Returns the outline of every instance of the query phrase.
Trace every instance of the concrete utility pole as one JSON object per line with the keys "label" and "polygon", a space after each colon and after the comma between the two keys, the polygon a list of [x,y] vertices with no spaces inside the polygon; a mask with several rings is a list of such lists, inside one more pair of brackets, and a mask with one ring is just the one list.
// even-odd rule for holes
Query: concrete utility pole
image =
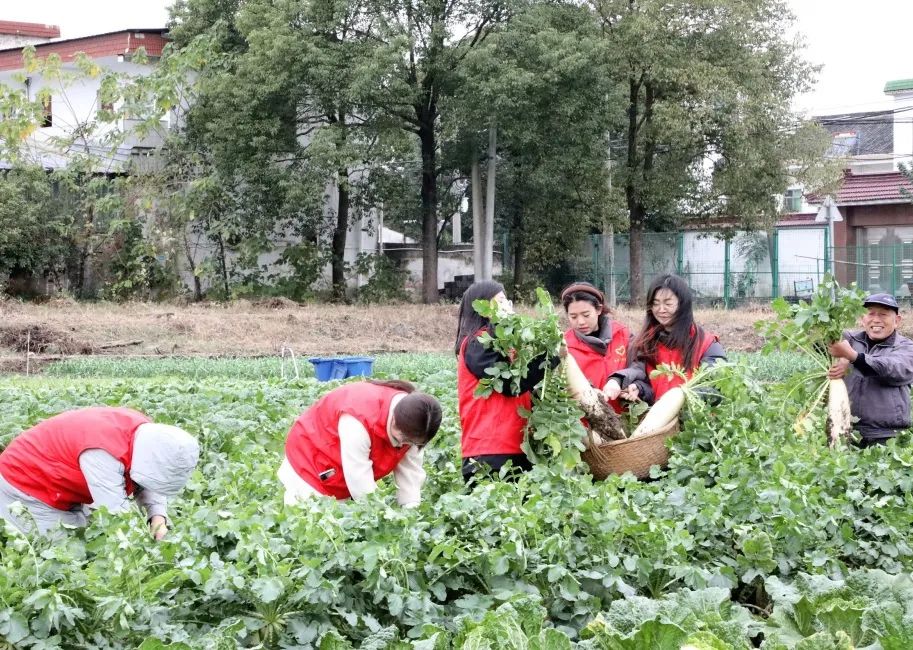
{"label": "concrete utility pole", "polygon": [[[843,221],[843,218],[832,196],[828,195],[824,200],[816,215],[815,222],[827,224],[826,238],[825,242],[826,249],[824,253],[826,262],[829,257],[829,252],[826,247],[836,248],[834,237],[834,222]],[[830,255],[831,265],[825,271],[829,270],[836,276],[835,270],[833,267],[833,260],[834,256]]]}
{"label": "concrete utility pole", "polygon": [[471,207],[473,223],[473,251],[474,277],[477,282],[483,278],[483,257],[485,233],[483,210],[481,194],[481,179],[480,164],[478,160],[473,160],[471,167]]}
{"label": "concrete utility pole", "polygon": [[488,165],[486,184],[485,227],[484,250],[483,258],[484,262],[483,271],[484,280],[491,280],[493,276],[493,260],[494,216],[496,181],[496,163],[497,135],[496,125],[492,123],[489,129]]}
{"label": "concrete utility pole", "polygon": [[494,205],[495,207],[497,134],[496,127],[493,123],[489,129],[489,143],[487,161],[487,187],[485,204],[482,203],[482,185],[480,165],[478,160],[473,161],[471,169],[473,229],[473,255],[475,280],[491,280],[493,276]]}
{"label": "concrete utility pole", "polygon": [[[607,302],[610,307],[614,308],[617,302],[616,291],[616,281],[614,271],[615,262],[614,239],[614,227],[607,219],[603,227],[605,239],[604,245],[607,256],[607,280],[605,289]],[[612,190],[612,167],[611,134],[609,138],[607,168],[608,166],[608,187],[610,197]]]}

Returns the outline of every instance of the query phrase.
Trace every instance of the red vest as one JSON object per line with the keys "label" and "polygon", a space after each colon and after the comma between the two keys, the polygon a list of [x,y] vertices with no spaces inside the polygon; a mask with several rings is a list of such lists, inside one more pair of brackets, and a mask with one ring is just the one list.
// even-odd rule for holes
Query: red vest
{"label": "red vest", "polygon": [[[461,441],[461,451],[463,459],[485,455],[522,454],[521,445],[523,441],[526,419],[518,414],[518,408],[531,409],[532,401],[531,393],[527,392],[519,396],[508,396],[493,391],[487,398],[478,397],[474,394],[480,380],[470,371],[465,362],[465,349],[471,337],[466,337],[462,344],[458,360],[457,376],[458,388],[459,412],[462,432]],[[478,336],[483,330],[473,335]]]}
{"label": "red vest", "polygon": [[[684,365],[682,351],[675,349],[671,349],[662,344],[658,344],[655,359],[655,364],[647,363],[646,368],[647,375],[654,391],[654,399],[657,400],[670,389],[681,385],[685,382],[681,377],[671,376],[649,377],[659,364],[674,365],[682,369]],[[718,341],[718,336],[705,332],[704,338],[697,347],[693,356],[693,366],[687,369],[685,374],[690,379],[694,371],[700,364],[701,359],[713,343]]]}
{"label": "red vest", "polygon": [[372,463],[374,479],[378,480],[391,473],[410,449],[409,445],[395,447],[389,439],[387,425],[392,399],[403,391],[366,382],[359,382],[341,386],[324,395],[297,419],[288,434],[285,451],[290,464],[299,476],[320,493],[340,499],[350,498],[351,494],[346,484],[342,464],[338,424],[341,416],[347,414],[358,420],[367,430],[371,442],[369,457]]}
{"label": "red vest", "polygon": [[89,504],[94,501],[78,462],[80,454],[88,449],[101,449],[115,457],[125,468],[125,488],[128,495],[133,493],[133,484],[129,477],[131,465],[135,431],[142,424],[151,421],[141,413],[127,408],[93,407],[65,412],[44,421],[17,436],[0,455],[0,474],[14,487],[52,507],[61,510],[70,510],[82,504]]}
{"label": "red vest", "polygon": [[[577,337],[573,329],[568,329],[564,334],[569,352],[577,362],[581,370],[591,385],[601,391],[612,374],[627,367],[627,348],[630,337],[630,332],[626,326],[613,319],[611,323],[611,337],[604,355],[599,354]],[[621,413],[623,409],[618,399],[609,402],[617,413]]]}

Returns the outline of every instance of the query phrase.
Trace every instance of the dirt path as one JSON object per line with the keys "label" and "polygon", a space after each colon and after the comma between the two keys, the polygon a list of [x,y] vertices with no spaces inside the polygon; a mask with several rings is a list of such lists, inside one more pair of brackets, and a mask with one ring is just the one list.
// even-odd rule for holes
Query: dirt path
{"label": "dirt path", "polygon": [[[456,325],[457,305],[342,306],[322,304],[296,304],[282,299],[258,303],[241,301],[228,305],[195,305],[183,306],[147,303],[114,304],[78,303],[65,299],[42,304],[30,304],[0,300],[0,358],[24,357],[26,348],[39,355],[103,354],[108,355],[213,355],[246,356],[278,354],[283,345],[291,347],[296,354],[365,354],[383,352],[443,352],[451,350]],[[753,350],[761,344],[751,325],[768,312],[759,310],[699,310],[695,316],[705,327],[719,334],[726,349]],[[643,317],[643,311],[621,308],[616,316],[636,332]]]}

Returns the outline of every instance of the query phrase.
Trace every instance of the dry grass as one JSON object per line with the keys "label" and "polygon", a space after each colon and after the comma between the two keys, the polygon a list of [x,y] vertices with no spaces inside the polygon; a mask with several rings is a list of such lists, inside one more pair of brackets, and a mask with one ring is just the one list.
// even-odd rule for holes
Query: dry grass
{"label": "dry grass", "polygon": [[[0,356],[20,356],[22,351],[20,334],[30,328],[42,331],[42,348],[33,351],[55,354],[92,353],[111,354],[189,355],[194,354],[242,356],[278,354],[284,344],[300,355],[393,352],[445,352],[451,349],[456,325],[457,305],[433,305],[348,306],[324,304],[296,304],[286,300],[257,303],[241,301],[228,305],[199,305],[78,303],[70,300],[57,300],[42,304],[28,304],[11,301],[0,302]],[[764,309],[744,310],[699,310],[695,317],[708,329],[719,334],[726,349],[751,350],[760,346],[751,324],[770,313]],[[643,311],[620,307],[615,316],[636,332],[643,319]],[[104,349],[107,344],[140,341],[140,343]]]}
{"label": "dry grass", "polygon": [[[47,332],[55,332],[60,341],[77,341],[83,347],[110,354],[206,354],[243,356],[279,353],[284,344],[300,354],[444,351],[451,345],[455,329],[457,306],[345,306],[321,304],[296,305],[289,302],[258,305],[243,300],[229,305],[198,305],[180,306],[148,303],[96,304],[55,301],[43,304],[25,304],[6,300],[0,303],[0,327],[9,334],[0,338],[0,356],[20,351],[18,345],[3,345],[4,341],[19,340],[14,334],[39,325],[44,333],[42,351],[66,353],[74,347],[69,343],[66,351],[49,339]],[[102,346],[129,341],[142,341],[137,344],[101,350]]]}

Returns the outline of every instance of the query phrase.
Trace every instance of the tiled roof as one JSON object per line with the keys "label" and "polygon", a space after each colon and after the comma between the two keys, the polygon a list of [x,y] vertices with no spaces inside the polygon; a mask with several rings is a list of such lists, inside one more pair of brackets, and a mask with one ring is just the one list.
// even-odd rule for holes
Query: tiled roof
{"label": "tiled roof", "polygon": [[60,30],[59,26],[14,21],[6,21],[0,20],[0,34],[7,35],[48,38],[60,38]]}
{"label": "tiled roof", "polygon": [[[35,44],[36,57],[42,58],[55,53],[65,62],[72,60],[77,53],[83,53],[93,59],[123,54],[127,56],[143,46],[147,55],[156,57],[160,56],[167,41],[166,35],[167,30],[163,28],[154,29],[132,29],[46,43]],[[15,70],[22,67],[22,47],[0,49],[0,70]]]}
{"label": "tiled roof", "polygon": [[896,203],[913,202],[913,196],[901,194],[901,187],[905,188],[909,194],[913,194],[913,184],[901,172],[891,172],[875,174],[847,174],[844,179],[837,193],[836,200],[837,205],[861,205],[881,203]]}
{"label": "tiled roof", "polygon": [[814,212],[812,213],[786,213],[782,215],[775,225],[778,227],[805,227],[819,225],[814,221],[818,213]]}
{"label": "tiled roof", "polygon": [[840,143],[836,142],[830,155],[841,156],[852,156],[893,153],[894,129],[894,115],[892,111],[879,111],[817,116],[813,118],[820,125],[835,136],[839,134],[855,134],[852,136],[843,138]]}

